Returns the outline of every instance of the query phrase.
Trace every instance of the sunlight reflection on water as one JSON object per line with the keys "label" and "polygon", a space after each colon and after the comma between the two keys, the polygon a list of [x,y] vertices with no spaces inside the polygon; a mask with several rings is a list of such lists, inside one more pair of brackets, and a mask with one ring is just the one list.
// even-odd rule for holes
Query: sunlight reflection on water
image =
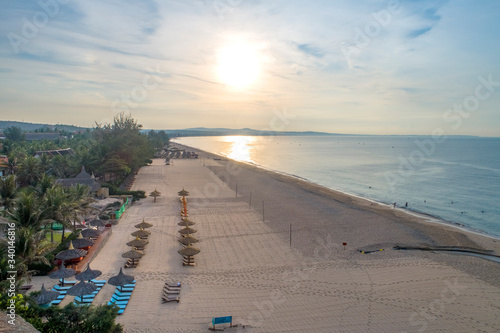
{"label": "sunlight reflection on water", "polygon": [[226,136],[223,141],[230,144],[227,152],[223,152],[227,157],[238,161],[249,162],[254,162],[252,159],[253,146],[252,145],[256,140],[256,138],[251,136]]}

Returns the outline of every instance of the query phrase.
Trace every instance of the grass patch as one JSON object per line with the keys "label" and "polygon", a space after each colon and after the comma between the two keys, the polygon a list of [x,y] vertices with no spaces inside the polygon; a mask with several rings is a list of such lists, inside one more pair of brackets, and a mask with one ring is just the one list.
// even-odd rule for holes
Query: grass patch
{"label": "grass patch", "polygon": [[[58,232],[54,231],[53,233],[53,237],[54,243],[60,243],[62,238],[62,232]],[[46,235],[46,239],[50,241],[51,239],[51,234],[49,230]]]}

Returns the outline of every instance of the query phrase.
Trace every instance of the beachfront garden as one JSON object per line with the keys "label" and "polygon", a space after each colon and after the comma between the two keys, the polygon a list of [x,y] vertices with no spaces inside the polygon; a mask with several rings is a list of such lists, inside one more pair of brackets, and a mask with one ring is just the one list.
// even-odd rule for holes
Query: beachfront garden
{"label": "beachfront garden", "polygon": [[[2,256],[0,260],[0,309],[6,309],[7,291],[11,285],[7,279],[9,271],[16,271],[15,293],[19,293],[20,287],[29,280],[33,274],[50,271],[54,266],[54,255],[68,247],[67,242],[77,237],[73,233],[65,234],[66,230],[75,231],[74,221],[78,221],[93,211],[92,203],[96,194],[92,187],[80,184],[68,186],[56,179],[70,179],[86,170],[100,186],[109,188],[110,194],[131,194],[136,199],[146,196],[143,191],[130,192],[119,188],[123,180],[151,161],[156,149],[168,143],[168,138],[162,133],[151,132],[147,134],[141,134],[141,126],[130,116],[119,114],[112,124],[97,124],[94,129],[76,133],[64,133],[55,140],[33,141],[26,141],[22,132],[15,128],[4,131],[7,139],[2,141],[0,151],[4,158],[0,161],[3,175],[0,179],[0,211],[2,224],[4,228],[0,245]],[[116,313],[109,307],[97,307],[93,310],[85,309],[81,307],[64,309],[52,306],[48,309],[41,309],[32,302],[29,296],[22,296],[17,314],[22,316],[42,332],[73,332],[63,318],[67,316],[78,318],[77,322],[85,327],[87,321],[94,322],[89,319],[98,316],[111,319],[111,326],[106,319],[98,329],[89,324],[91,328],[78,332],[118,332],[122,329],[113,323]],[[15,230],[11,241],[7,231],[10,226]],[[54,231],[56,222],[62,228],[60,233]],[[40,319],[48,317],[53,324],[49,325]],[[102,219],[109,219],[109,215],[103,214]],[[63,330],[56,329],[57,325],[66,328]],[[9,246],[15,254],[9,255]],[[63,151],[68,153],[50,153]]]}

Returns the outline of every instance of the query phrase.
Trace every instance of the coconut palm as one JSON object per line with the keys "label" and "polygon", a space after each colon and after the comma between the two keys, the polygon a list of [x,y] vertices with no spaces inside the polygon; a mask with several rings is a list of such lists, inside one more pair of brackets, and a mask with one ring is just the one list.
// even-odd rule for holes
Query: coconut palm
{"label": "coconut palm", "polygon": [[17,179],[20,184],[26,186],[35,186],[37,182],[41,179],[43,172],[42,167],[40,161],[32,156],[28,156],[20,163],[18,172],[17,173]]}
{"label": "coconut palm", "polygon": [[0,178],[0,204],[4,206],[4,214],[11,209],[12,205],[14,204],[14,200],[16,195],[16,189],[17,191],[14,175],[9,176],[4,178]]}
{"label": "coconut palm", "polygon": [[50,262],[46,259],[45,255],[56,247],[55,245],[46,239],[44,230],[36,231],[30,227],[21,227],[16,230],[16,260],[18,276],[30,276],[33,272],[28,269],[31,264],[38,264],[42,263],[50,266]]}
{"label": "coconut palm", "polygon": [[63,224],[62,241],[64,240],[65,228],[73,229],[73,226],[71,222],[72,217],[74,217],[74,212],[78,207],[74,199],[68,190],[58,185],[56,185],[49,189],[48,189],[43,197],[44,207],[43,215],[45,219]]}
{"label": "coconut palm", "polygon": [[15,223],[17,227],[21,227],[32,228],[36,231],[41,230],[45,223],[40,199],[33,190],[27,189],[23,189],[18,192],[17,197],[12,204],[11,209],[7,211],[9,220]]}

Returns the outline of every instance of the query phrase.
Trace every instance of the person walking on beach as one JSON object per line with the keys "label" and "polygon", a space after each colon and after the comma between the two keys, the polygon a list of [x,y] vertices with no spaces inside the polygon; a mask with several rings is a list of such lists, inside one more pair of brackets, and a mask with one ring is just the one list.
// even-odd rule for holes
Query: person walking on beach
{"label": "person walking on beach", "polygon": [[393,203],[393,208],[397,207],[396,206],[396,202]]}
{"label": "person walking on beach", "polygon": [[405,208],[409,207],[408,206],[408,202],[405,203]]}

